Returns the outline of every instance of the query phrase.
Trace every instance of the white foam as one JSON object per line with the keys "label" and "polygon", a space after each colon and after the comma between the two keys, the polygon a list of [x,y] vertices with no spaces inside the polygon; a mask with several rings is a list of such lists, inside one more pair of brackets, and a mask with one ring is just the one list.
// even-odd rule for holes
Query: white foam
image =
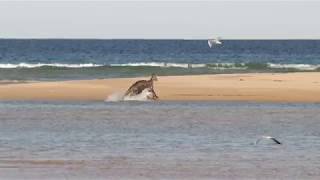
{"label": "white foam", "polygon": [[149,91],[149,89],[144,89],[140,94],[132,96],[125,96],[123,100],[126,101],[148,101],[152,100],[149,98],[153,96],[152,92]]}
{"label": "white foam", "polygon": [[[97,67],[106,66],[103,64],[86,63],[84,64],[73,64],[53,63],[33,63],[35,64],[27,63],[21,63],[15,64],[8,63],[4,64],[0,64],[0,68],[4,68],[8,69],[13,68],[35,68],[47,66],[52,67],[57,67],[76,68],[80,68]],[[156,62],[152,62],[144,63],[146,62],[142,62],[138,63],[134,63],[114,64],[110,64],[111,67],[124,67],[128,66],[135,67],[143,66],[148,67],[171,67],[190,68],[195,68],[206,67],[206,64],[198,64],[178,63],[172,63]]]}
{"label": "white foam", "polygon": [[53,67],[59,67],[76,68],[93,67],[95,67],[104,66],[102,65],[90,63],[84,64],[66,64],[54,63],[50,64],[42,63],[31,64],[27,63],[23,63],[13,64],[8,63],[6,64],[0,64],[0,68],[8,68],[6,69],[15,68],[34,68],[46,66]]}
{"label": "white foam", "polygon": [[116,102],[123,101],[124,99],[124,94],[126,93],[122,92],[117,92],[113,93],[107,97],[108,98],[104,101],[109,102]]}
{"label": "white foam", "polygon": [[[224,70],[225,69],[238,69],[243,70],[248,68],[245,63],[242,63],[238,65],[234,63],[221,63],[201,64],[175,63],[153,62],[141,62],[139,63],[133,63],[115,64],[111,64],[108,66],[121,67],[131,67],[129,66],[136,67],[142,66],[149,67],[161,67],[168,68],[172,67],[183,68],[200,68],[207,67],[210,69]],[[86,63],[82,64],[74,64],[52,63],[19,63],[15,64],[9,63],[2,63],[4,64],[0,64],[0,68],[6,69],[21,68],[35,68],[47,66],[52,67],[78,68],[84,68],[97,67],[106,66],[103,64]],[[300,70],[315,70],[320,67],[320,65],[304,64],[279,64],[269,63],[267,64],[269,68],[280,69],[291,69],[289,68]]]}
{"label": "white foam", "polygon": [[134,66],[132,67],[140,66],[144,66],[159,67],[164,67],[165,65],[165,63],[150,62],[148,63],[141,62],[139,63],[133,63],[117,64],[110,64],[110,66]]}
{"label": "white foam", "polygon": [[278,64],[268,63],[268,66],[271,68],[275,68],[282,69],[287,68],[287,69],[291,68],[301,70],[315,70],[320,67],[320,65],[303,64]]}
{"label": "white foam", "polygon": [[188,68],[192,67],[192,64],[180,63],[168,63],[164,66],[167,67],[177,67],[184,68]]}
{"label": "white foam", "polygon": [[243,70],[248,69],[248,68],[245,63],[238,64],[240,65],[241,66],[236,66],[237,64],[233,63],[214,63],[210,65],[213,65],[208,67],[209,69],[224,70],[230,69],[235,70]]}
{"label": "white foam", "polygon": [[207,65],[205,64],[192,64],[191,67],[194,68],[198,68],[207,67]]}
{"label": "white foam", "polygon": [[107,97],[106,102],[111,102],[128,101],[148,101],[152,100],[150,99],[153,95],[151,91],[148,89],[144,89],[140,94],[132,96],[124,96],[125,93],[123,92],[117,92],[113,93]]}
{"label": "white foam", "polygon": [[110,64],[110,66],[118,66],[122,67],[127,66],[139,67],[137,66],[156,67],[172,67],[189,68],[193,68],[206,67],[206,64],[196,64],[180,63],[172,63],[156,62],[152,62],[144,63],[146,62],[141,62],[139,63],[133,63],[117,64]]}

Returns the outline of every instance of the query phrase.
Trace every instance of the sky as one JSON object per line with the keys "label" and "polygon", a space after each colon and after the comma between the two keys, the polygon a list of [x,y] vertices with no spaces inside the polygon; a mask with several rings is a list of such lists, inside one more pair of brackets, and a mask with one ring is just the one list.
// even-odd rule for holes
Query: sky
{"label": "sky", "polygon": [[205,39],[217,37],[224,39],[320,39],[320,1],[299,1],[295,0],[289,1],[265,1],[261,0],[251,1],[236,0],[232,1],[158,1],[154,0],[144,1],[138,1],[134,0],[126,1],[47,1],[0,1],[0,38],[82,38],[105,39]]}

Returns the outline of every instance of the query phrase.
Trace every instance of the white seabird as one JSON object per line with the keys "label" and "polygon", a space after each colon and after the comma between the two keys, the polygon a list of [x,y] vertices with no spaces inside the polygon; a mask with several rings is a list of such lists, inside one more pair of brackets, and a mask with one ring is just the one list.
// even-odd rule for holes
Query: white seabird
{"label": "white seabird", "polygon": [[272,140],[277,144],[283,144],[275,138],[270,136],[262,136],[261,138],[257,139],[258,140],[254,143],[257,144],[263,139],[268,139]]}
{"label": "white seabird", "polygon": [[209,47],[211,48],[215,45],[221,45],[222,43],[220,40],[220,38],[215,38],[217,39],[209,39],[208,42]]}

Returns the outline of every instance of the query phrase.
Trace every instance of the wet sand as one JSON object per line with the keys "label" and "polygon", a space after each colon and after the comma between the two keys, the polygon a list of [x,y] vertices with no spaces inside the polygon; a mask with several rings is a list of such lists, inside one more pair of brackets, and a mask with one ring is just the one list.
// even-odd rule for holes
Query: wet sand
{"label": "wet sand", "polygon": [[[197,100],[230,101],[253,101],[276,102],[320,102],[320,73],[315,72],[311,73],[287,73],[275,74],[271,73],[243,74],[200,75],[190,76],[160,76],[159,81],[155,82],[155,89],[161,100]],[[14,84],[7,83],[2,85],[0,82],[0,100],[56,100],[79,101],[102,101],[106,99],[108,95],[117,92],[124,92],[132,84],[136,81],[142,79],[147,79],[150,77],[141,77],[139,78],[129,78],[90,80],[65,81],[61,82],[33,82]]]}

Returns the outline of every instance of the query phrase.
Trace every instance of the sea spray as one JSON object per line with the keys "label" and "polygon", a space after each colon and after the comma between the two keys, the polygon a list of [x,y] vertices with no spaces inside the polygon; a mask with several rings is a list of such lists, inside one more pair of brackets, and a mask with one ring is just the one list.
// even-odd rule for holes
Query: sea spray
{"label": "sea spray", "polygon": [[146,88],[148,89],[144,89],[140,94],[132,96],[133,95],[129,96],[130,95],[126,96],[124,94],[126,93],[121,92],[117,92],[113,93],[107,97],[106,102],[111,102],[128,101],[151,101],[154,97],[154,95],[152,91],[150,91],[150,89]]}
{"label": "sea spray", "polygon": [[151,92],[149,88],[145,89],[140,93],[140,94],[132,96],[125,96],[123,100],[126,101],[148,101],[152,100],[154,96],[153,92]]}
{"label": "sea spray", "polygon": [[117,92],[113,93],[107,97],[108,98],[104,101],[109,102],[116,102],[123,101],[124,99],[124,94],[126,93],[122,92]]}

